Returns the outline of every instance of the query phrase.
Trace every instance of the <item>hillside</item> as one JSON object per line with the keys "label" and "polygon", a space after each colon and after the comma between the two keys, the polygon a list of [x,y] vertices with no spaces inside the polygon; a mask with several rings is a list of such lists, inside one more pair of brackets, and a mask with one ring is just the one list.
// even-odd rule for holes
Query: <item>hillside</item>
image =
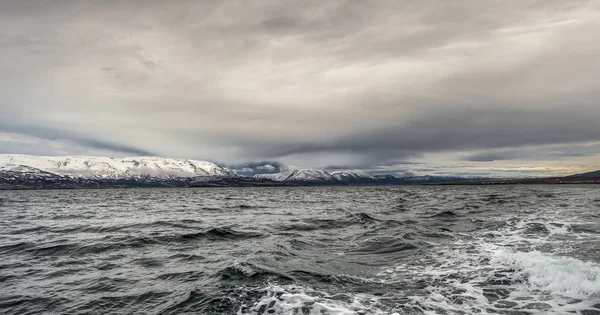
{"label": "hillside", "polygon": [[590,172],[561,177],[530,178],[524,179],[498,180],[479,181],[463,182],[445,183],[451,185],[505,185],[528,184],[600,184],[600,170]]}

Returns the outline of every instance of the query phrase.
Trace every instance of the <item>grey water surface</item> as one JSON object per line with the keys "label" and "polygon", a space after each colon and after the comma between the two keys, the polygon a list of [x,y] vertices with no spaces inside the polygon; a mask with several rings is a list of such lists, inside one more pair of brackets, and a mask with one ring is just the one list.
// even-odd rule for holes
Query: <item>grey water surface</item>
{"label": "grey water surface", "polygon": [[440,186],[159,189],[11,191],[0,191],[0,314],[467,314],[600,314],[600,186],[541,186]]}

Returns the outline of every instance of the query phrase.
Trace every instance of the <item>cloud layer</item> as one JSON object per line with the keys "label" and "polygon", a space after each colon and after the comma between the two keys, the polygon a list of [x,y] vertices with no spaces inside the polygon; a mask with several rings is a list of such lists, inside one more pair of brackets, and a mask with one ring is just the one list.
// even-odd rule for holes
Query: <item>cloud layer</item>
{"label": "cloud layer", "polygon": [[[6,1],[0,2],[0,132],[13,140],[0,141],[0,151],[38,154],[104,152],[126,155],[134,153],[209,160],[234,165],[274,160],[295,167],[345,166],[349,168],[376,169],[427,161],[432,167],[465,164],[464,169],[500,166],[502,161],[543,163],[554,168],[600,167],[598,151],[588,147],[600,140],[600,89],[597,83],[600,78],[600,4],[596,1],[307,1],[143,1]],[[57,141],[78,143],[72,149],[51,150],[48,145]],[[577,155],[546,154],[557,146],[570,146]],[[31,136],[49,144],[31,147],[17,142]]]}

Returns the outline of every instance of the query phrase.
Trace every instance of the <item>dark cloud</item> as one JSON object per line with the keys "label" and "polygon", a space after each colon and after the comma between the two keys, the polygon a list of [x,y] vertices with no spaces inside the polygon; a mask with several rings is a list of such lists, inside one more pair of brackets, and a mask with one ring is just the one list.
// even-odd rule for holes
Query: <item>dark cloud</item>
{"label": "dark cloud", "polygon": [[272,161],[265,161],[261,162],[254,162],[228,166],[239,174],[248,176],[252,176],[258,174],[273,174],[280,173],[288,171],[288,167],[280,162]]}
{"label": "dark cloud", "polygon": [[[371,157],[377,159],[381,162],[388,158],[396,158],[400,159],[418,157],[421,153],[492,148],[534,146],[599,140],[600,128],[596,116],[589,114],[597,111],[596,106],[587,105],[576,108],[545,106],[543,112],[527,109],[507,109],[497,108],[477,109],[459,108],[429,114],[422,118],[395,126],[382,128],[375,128],[324,142],[317,140],[313,143],[272,145],[267,147],[257,144],[261,151],[273,150],[270,154],[280,156],[311,152],[327,152],[368,153]],[[516,149],[504,154],[502,159],[523,157],[518,152],[523,149]]]}
{"label": "dark cloud", "polygon": [[513,160],[553,160],[568,157],[592,157],[600,153],[600,143],[582,143],[578,144],[545,146],[537,147],[525,147],[506,149],[496,149],[477,153],[470,155],[466,158],[467,161],[478,162],[487,162]]}
{"label": "dark cloud", "polygon": [[507,160],[512,160],[517,159],[521,155],[516,152],[512,151],[510,152],[488,152],[476,154],[472,155],[467,158],[468,161],[477,162],[489,162]]}
{"label": "dark cloud", "polygon": [[79,140],[71,140],[74,142],[86,147],[97,149],[112,150],[110,151],[120,152],[137,156],[153,156],[157,155],[149,151],[128,146],[100,141],[87,139],[81,139]]}
{"label": "dark cloud", "polygon": [[[590,164],[599,153],[585,146],[600,139],[600,90],[597,83],[600,76],[600,5],[594,1],[539,1],[533,0],[488,2],[465,0],[440,3],[428,1],[290,1],[268,0],[248,2],[224,1],[123,1],[108,4],[104,1],[8,1],[0,2],[0,110],[0,131],[28,135],[51,141],[71,141],[79,147],[141,155],[151,154],[174,157],[204,159],[249,168],[249,175],[259,171],[253,163],[243,166],[246,161],[274,160],[295,167],[316,167],[373,169],[436,157],[438,165],[455,162],[457,151],[465,163],[554,159],[579,165]],[[27,152],[44,154],[46,146],[30,147]],[[547,151],[557,146],[572,146],[567,150]]]}
{"label": "dark cloud", "polygon": [[117,143],[112,143],[93,139],[92,137],[87,136],[54,128],[17,125],[0,124],[0,132],[11,136],[6,136],[7,140],[13,138],[9,145],[8,141],[0,142],[0,153],[41,154],[53,155],[49,151],[43,152],[49,149],[45,146],[29,146],[20,142],[23,137],[33,139],[40,141],[52,141],[66,143],[77,147],[81,150],[86,148],[89,150],[111,152],[122,154],[140,156],[151,156],[156,155],[151,152],[141,149]]}

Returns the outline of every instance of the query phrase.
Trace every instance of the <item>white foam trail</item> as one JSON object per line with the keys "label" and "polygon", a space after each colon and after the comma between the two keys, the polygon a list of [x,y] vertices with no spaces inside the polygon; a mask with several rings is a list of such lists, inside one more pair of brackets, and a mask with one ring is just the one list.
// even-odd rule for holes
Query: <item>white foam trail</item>
{"label": "white foam trail", "polygon": [[571,312],[579,315],[584,310],[600,311],[597,307],[600,302],[600,264],[583,261],[568,256],[577,256],[577,245],[583,240],[597,240],[597,235],[582,233],[573,233],[569,225],[582,222],[567,222],[555,223],[557,218],[550,217],[542,219],[535,217],[510,220],[504,230],[483,232],[479,235],[462,235],[460,240],[445,246],[440,244],[436,247],[442,250],[430,253],[418,260],[382,270],[378,275],[383,282],[405,281],[409,277],[431,284],[425,289],[429,294],[418,292],[409,298],[426,314],[436,314],[446,312],[453,314],[494,313],[501,313],[507,309],[524,311],[534,314],[565,314]]}
{"label": "white foam trail", "polygon": [[418,314],[501,314],[513,311],[534,314],[589,314],[600,311],[600,264],[576,259],[587,255],[578,255],[582,244],[597,241],[598,233],[574,232],[573,226],[589,223],[573,217],[562,209],[548,209],[543,218],[538,213],[521,215],[514,217],[497,217],[504,225],[503,229],[482,231],[480,233],[459,235],[459,239],[449,244],[436,244],[434,252],[427,252],[413,261],[382,269],[373,281],[398,284],[418,281],[426,284],[425,288],[397,293],[410,300],[407,305],[389,306],[378,303],[377,298],[364,295],[349,295],[347,300],[302,287],[282,286],[271,286],[265,289],[265,295],[256,303],[238,314],[270,314],[264,310],[271,310],[273,314],[415,314],[416,309]]}
{"label": "white foam trail", "polygon": [[496,264],[513,267],[520,273],[527,282],[530,290],[539,290],[558,297],[574,299],[600,299],[600,265],[590,262],[583,262],[573,258],[565,257],[555,257],[544,254],[538,251],[528,252],[507,252],[503,250],[495,250],[493,256],[492,264]]}
{"label": "white foam trail", "polygon": [[374,314],[372,315],[394,314],[399,315],[396,313],[387,313],[375,307],[364,305],[371,299],[363,295],[353,295],[350,301],[345,301],[339,300],[326,293],[299,286],[286,286],[270,285],[264,289],[265,293],[262,298],[253,305],[247,307],[243,307],[238,313],[238,315],[269,314],[298,314],[333,315],[351,315]]}

